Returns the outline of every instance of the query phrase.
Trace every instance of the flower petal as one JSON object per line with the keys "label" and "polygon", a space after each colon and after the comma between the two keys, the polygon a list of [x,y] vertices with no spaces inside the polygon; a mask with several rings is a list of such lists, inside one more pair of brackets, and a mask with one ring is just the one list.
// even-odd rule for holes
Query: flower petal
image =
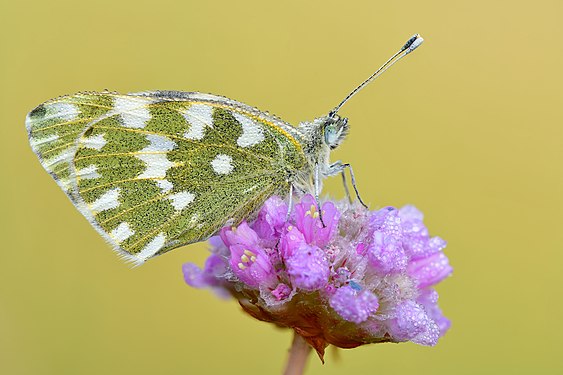
{"label": "flower petal", "polygon": [[372,266],[377,270],[383,274],[385,274],[404,271],[407,267],[409,259],[403,248],[402,241],[397,236],[390,234],[385,234],[379,231],[375,231],[373,237],[373,241],[371,245],[368,249],[368,258]]}
{"label": "flower petal", "polygon": [[337,228],[338,222],[340,217],[340,213],[332,202],[325,202],[322,207],[322,223],[316,200],[309,194],[303,197],[300,203],[295,206],[293,215],[297,228],[303,233],[304,237],[308,244],[314,244],[320,247],[326,246],[332,238]]}
{"label": "flower petal", "polygon": [[256,245],[252,246],[248,246],[240,244],[230,245],[231,254],[230,263],[231,268],[235,275],[249,287],[256,288],[262,284],[271,284],[276,278],[275,271],[272,265],[269,257],[263,249]]}
{"label": "flower petal", "polygon": [[297,288],[307,291],[313,291],[322,289],[326,286],[330,272],[329,264],[325,254],[319,247],[303,244],[296,249],[290,257],[285,260],[288,273],[291,279],[292,284]]}
{"label": "flower petal", "polygon": [[345,286],[337,289],[335,292],[329,299],[329,305],[344,319],[358,324],[367,320],[370,316],[376,312],[379,307],[379,302],[377,296],[368,290],[363,290],[359,291],[350,286]]}
{"label": "flower petal", "polygon": [[249,247],[257,245],[259,240],[258,236],[254,230],[250,227],[246,221],[244,221],[237,227],[231,227],[227,226],[223,228],[220,232],[220,236],[225,245],[229,248],[231,245],[238,244],[243,245]]}
{"label": "flower petal", "polygon": [[398,305],[396,309],[396,318],[390,322],[390,333],[397,341],[405,341],[409,340],[421,345],[434,346],[438,340],[440,331],[435,322],[429,318],[422,306],[413,301],[408,300]]}
{"label": "flower petal", "polygon": [[407,269],[407,273],[412,277],[417,280],[419,288],[424,288],[438,283],[451,274],[453,270],[449,263],[448,259],[441,251],[425,258],[419,259],[410,263]]}
{"label": "flower petal", "polygon": [[259,237],[263,240],[274,243],[278,240],[281,233],[287,220],[287,216],[288,208],[286,203],[281,198],[274,196],[267,200],[260,211],[256,220],[252,225],[252,227]]}

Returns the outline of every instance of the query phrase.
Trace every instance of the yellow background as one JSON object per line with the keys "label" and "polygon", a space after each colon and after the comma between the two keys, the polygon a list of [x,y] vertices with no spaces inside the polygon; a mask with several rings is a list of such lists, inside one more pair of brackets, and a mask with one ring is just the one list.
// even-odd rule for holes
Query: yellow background
{"label": "yellow background", "polygon": [[[374,206],[415,204],[424,211],[431,232],[450,241],[446,251],[456,272],[438,288],[444,313],[454,322],[451,330],[434,349],[409,344],[368,346],[336,353],[329,349],[324,367],[312,356],[307,374],[455,374],[553,374],[563,370],[561,355],[563,262],[563,78],[562,4],[560,0],[513,1],[217,1],[72,1],[2,1],[0,5],[0,210],[0,374],[115,374],[280,373],[291,335],[248,318],[234,302],[221,301],[208,291],[191,289],[184,284],[180,268],[186,260],[201,263],[208,253],[203,243],[181,249],[133,270],[119,261],[41,167],[28,145],[24,125],[25,113],[49,98],[82,90],[116,90],[122,92],[161,89],[209,92],[224,95],[272,112],[294,124],[324,114],[393,53],[412,34],[419,31],[427,42],[346,105],[340,113],[350,118],[351,134],[333,157],[353,164],[363,197]],[[337,197],[343,194],[338,178],[328,183],[324,190]]]}

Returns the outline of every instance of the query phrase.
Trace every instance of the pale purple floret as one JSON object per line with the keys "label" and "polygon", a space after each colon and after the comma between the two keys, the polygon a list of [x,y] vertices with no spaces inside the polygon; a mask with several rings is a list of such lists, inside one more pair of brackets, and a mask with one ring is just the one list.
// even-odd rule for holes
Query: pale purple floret
{"label": "pale purple floret", "polygon": [[228,267],[225,263],[224,259],[215,254],[211,254],[206,260],[204,268],[202,269],[191,263],[185,263],[182,267],[185,282],[189,285],[196,288],[211,288],[222,297],[227,297],[229,294],[228,290],[223,287],[222,279],[226,272]]}
{"label": "pale purple floret", "polygon": [[326,246],[332,238],[337,228],[340,214],[332,202],[325,202],[322,206],[322,217],[324,224],[321,222],[317,204],[311,195],[307,195],[302,198],[301,202],[295,205],[294,210],[294,218],[296,227],[302,232],[307,243],[316,245],[320,247]]}
{"label": "pale purple floret", "polygon": [[230,246],[231,253],[230,264],[231,268],[236,276],[247,285],[254,288],[259,287],[261,283],[269,284],[276,279],[274,269],[269,257],[263,249],[257,245],[249,246],[235,244]]}
{"label": "pale purple floret", "polygon": [[192,287],[201,288],[211,286],[216,286],[220,285],[220,281],[219,277],[224,274],[226,270],[226,266],[223,259],[213,253],[206,261],[203,271],[195,265],[190,263],[183,264],[184,278],[186,283]]}
{"label": "pale purple floret", "polygon": [[220,236],[224,244],[228,247],[237,244],[245,246],[254,246],[258,244],[259,238],[256,232],[250,227],[246,221],[244,221],[237,227],[224,227],[220,232]]}
{"label": "pale purple floret", "polygon": [[242,222],[236,227],[226,227],[210,240],[212,253],[202,270],[191,264],[184,265],[184,273],[187,284],[196,287],[210,287],[220,292],[227,292],[237,299],[245,311],[258,319],[293,328],[305,337],[319,352],[325,349],[321,342],[343,347],[351,347],[370,342],[409,341],[424,345],[434,345],[450,326],[437,304],[438,295],[432,287],[451,274],[452,268],[443,252],[446,242],[438,237],[430,237],[421,212],[411,205],[398,210],[392,207],[371,211],[347,201],[323,203],[320,214],[316,200],[310,195],[305,195],[294,206],[289,216],[287,204],[278,197],[268,198],[253,223]]}
{"label": "pale purple floret", "polygon": [[374,231],[383,233],[387,235],[391,235],[397,238],[397,239],[401,239],[403,232],[402,221],[399,215],[399,211],[393,207],[386,207],[374,212],[373,213],[370,219],[370,225]]}
{"label": "pale purple floret", "polygon": [[407,205],[399,210],[399,216],[401,219],[402,232],[405,240],[404,243],[405,250],[409,253],[412,259],[416,259],[425,257],[441,251],[445,248],[446,242],[438,237],[431,238],[426,227],[423,222],[423,214],[413,206]]}
{"label": "pale purple floret", "polygon": [[293,255],[294,251],[304,244],[308,244],[305,240],[304,236],[299,229],[292,225],[288,224],[285,229],[282,233],[279,244],[278,249],[280,254],[283,259],[287,259]]}
{"label": "pale purple floret", "polygon": [[394,273],[404,271],[408,265],[409,258],[405,251],[403,243],[403,237],[402,222],[399,216],[399,211],[392,207],[387,207],[373,213],[370,220],[370,226],[373,231],[371,244],[367,251],[369,260],[372,266],[382,274]]}
{"label": "pale purple floret", "polygon": [[372,314],[376,312],[379,306],[378,298],[371,292],[367,290],[357,290],[353,287],[348,285],[337,289],[332,296],[329,297],[329,305],[345,320],[359,324],[367,320]]}
{"label": "pale purple floret", "polygon": [[274,296],[277,301],[281,301],[288,298],[291,294],[292,290],[289,286],[283,283],[281,283],[276,286],[276,288],[270,293]]}
{"label": "pale purple floret", "polygon": [[293,285],[297,288],[306,291],[313,291],[322,289],[326,286],[330,271],[330,267],[325,252],[316,246],[303,243],[300,246],[292,251],[292,255],[287,258],[285,262],[290,279]]}
{"label": "pale purple floret", "polygon": [[392,234],[386,234],[380,231],[375,231],[373,235],[373,241],[371,245],[368,249],[368,259],[373,267],[383,274],[398,272],[404,271],[407,267],[409,259],[405,252],[401,238]]}
{"label": "pale purple floret", "polygon": [[443,316],[442,312],[438,305],[438,293],[434,290],[429,288],[429,289],[422,290],[420,295],[416,301],[425,307],[424,308],[429,317],[436,323],[438,327],[440,332],[440,336],[443,336],[449,328],[450,328],[451,324],[450,320]]}
{"label": "pale purple floret", "polygon": [[424,288],[438,283],[448,276],[452,273],[452,268],[449,264],[448,258],[443,253],[439,252],[425,258],[415,260],[408,265],[407,272],[410,276],[417,280],[419,288]]}
{"label": "pale purple floret", "polygon": [[398,305],[395,310],[396,318],[390,321],[389,327],[391,335],[398,341],[405,341],[409,340],[418,344],[432,346],[436,344],[440,334],[439,328],[433,320],[429,318],[424,308],[414,301],[408,300]]}
{"label": "pale purple floret", "polygon": [[243,282],[250,287],[257,288],[263,283],[270,284],[276,279],[275,272],[269,256],[264,248],[259,245],[260,240],[256,232],[244,221],[236,229],[232,228],[224,228],[221,232],[221,236],[226,246],[230,249],[231,255],[229,261],[230,267],[233,273]]}
{"label": "pale purple floret", "polygon": [[281,198],[274,196],[266,201],[256,220],[253,224],[253,228],[259,237],[270,246],[275,246],[275,244],[279,239],[284,227],[286,223],[288,209],[287,204]]}

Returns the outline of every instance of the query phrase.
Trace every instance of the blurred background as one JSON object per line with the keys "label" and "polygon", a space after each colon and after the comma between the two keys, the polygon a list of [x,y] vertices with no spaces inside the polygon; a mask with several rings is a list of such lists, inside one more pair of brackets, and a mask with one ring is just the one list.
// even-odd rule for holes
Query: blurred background
{"label": "blurred background", "polygon": [[[563,371],[561,355],[563,262],[563,81],[562,4],[561,0],[514,1],[282,1],[89,1],[1,1],[0,6],[0,172],[2,247],[0,251],[0,374],[100,374],[281,373],[292,335],[246,317],[235,302],[218,300],[210,291],[192,289],[183,283],[181,265],[188,261],[201,264],[207,255],[205,243],[179,249],[134,270],[119,260],[44,171],[28,145],[24,124],[25,114],[46,99],[77,91],[110,89],[122,92],[162,89],[210,92],[226,96],[272,112],[293,124],[325,114],[415,33],[421,33],[427,42],[347,104],[340,113],[349,118],[352,133],[332,158],[352,163],[362,195],[374,207],[412,203],[422,210],[431,233],[446,238],[454,275],[439,286],[440,305],[454,325],[434,349],[408,344],[371,345],[351,350],[327,351],[326,364],[311,356],[306,374],[368,373],[387,374],[530,374],[554,374]],[[336,197],[343,196],[339,178],[327,183],[324,192]]]}

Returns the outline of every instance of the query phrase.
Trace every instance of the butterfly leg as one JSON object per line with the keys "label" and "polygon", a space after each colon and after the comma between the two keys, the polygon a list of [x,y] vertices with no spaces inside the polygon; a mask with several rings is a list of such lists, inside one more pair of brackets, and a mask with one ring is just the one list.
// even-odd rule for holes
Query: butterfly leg
{"label": "butterfly leg", "polygon": [[368,208],[361,198],[361,197],[357,188],[356,182],[352,167],[349,163],[342,163],[341,161],[337,161],[329,166],[329,169],[327,175],[329,176],[333,176],[340,173],[342,177],[344,183],[346,194],[350,200],[350,197],[348,189],[346,184],[345,169],[348,168],[351,178],[351,182],[357,198],[362,205],[366,208]]}
{"label": "butterfly leg", "polygon": [[289,196],[288,203],[288,208],[286,216],[286,222],[289,222],[292,211],[293,205],[293,184],[290,184]]}
{"label": "butterfly leg", "polygon": [[342,170],[340,174],[342,179],[343,186],[345,191],[345,194],[350,204],[351,202],[352,204],[352,200],[347,183],[346,175],[343,170]]}
{"label": "butterfly leg", "polygon": [[[350,164],[347,163],[343,165],[345,166],[343,167],[348,168],[351,178],[352,185],[355,192],[357,198],[362,205],[366,208],[368,208],[368,207],[363,201],[358,191],[353,170]],[[343,169],[342,174],[344,174],[344,170]]]}
{"label": "butterfly leg", "polygon": [[324,229],[326,226],[323,220],[321,206],[319,198],[320,191],[319,168],[319,163],[315,164],[314,177],[314,189],[315,199],[317,206],[319,217],[320,220],[323,226]]}

